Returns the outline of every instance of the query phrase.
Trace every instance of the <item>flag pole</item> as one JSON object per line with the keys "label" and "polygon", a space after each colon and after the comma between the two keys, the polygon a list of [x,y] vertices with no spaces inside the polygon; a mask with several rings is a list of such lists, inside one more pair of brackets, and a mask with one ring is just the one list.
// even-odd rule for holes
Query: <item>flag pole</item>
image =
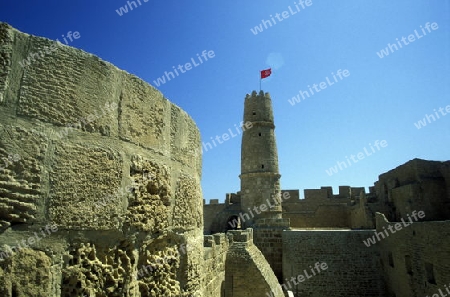
{"label": "flag pole", "polygon": [[260,74],[260,90],[258,91],[261,91],[261,83],[262,79]]}

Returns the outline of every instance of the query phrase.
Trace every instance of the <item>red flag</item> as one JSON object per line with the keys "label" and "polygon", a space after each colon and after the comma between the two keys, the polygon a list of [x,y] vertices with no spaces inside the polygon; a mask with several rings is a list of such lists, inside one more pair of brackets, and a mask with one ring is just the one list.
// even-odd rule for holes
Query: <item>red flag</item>
{"label": "red flag", "polygon": [[271,75],[271,68],[264,70],[261,71],[261,79],[268,77]]}

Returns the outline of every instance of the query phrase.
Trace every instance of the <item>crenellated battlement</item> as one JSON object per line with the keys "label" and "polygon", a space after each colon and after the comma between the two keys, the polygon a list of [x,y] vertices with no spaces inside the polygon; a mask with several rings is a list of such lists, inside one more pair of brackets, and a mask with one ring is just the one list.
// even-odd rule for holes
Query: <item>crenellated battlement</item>
{"label": "crenellated battlement", "polygon": [[220,204],[219,199],[210,199],[208,204],[207,202],[206,204],[206,199],[203,199],[203,204],[204,206],[217,205],[226,205],[226,203],[221,203]]}
{"label": "crenellated battlement", "polygon": [[[289,192],[290,196],[289,200],[286,200],[285,203],[304,203],[307,201],[317,200],[321,200],[340,199],[341,202],[346,199],[351,200],[357,200],[361,194],[370,195],[375,195],[375,187],[370,185],[368,194],[364,187],[339,186],[339,191],[337,194],[333,193],[333,188],[330,186],[323,186],[318,189],[304,189],[304,198],[301,198],[299,194],[299,189],[281,190],[281,193]],[[227,206],[233,204],[240,203],[240,193],[227,193],[225,198],[222,203],[219,199],[212,199],[208,202],[203,198],[203,204],[205,207],[212,206]]]}
{"label": "crenellated battlement", "polygon": [[230,238],[224,233],[215,233],[217,234],[209,235],[204,235],[204,247],[213,247],[213,248],[221,246],[221,247],[225,247],[230,242]]}
{"label": "crenellated battlement", "polygon": [[206,206],[228,206],[234,204],[240,204],[241,202],[240,194],[239,192],[237,193],[227,193],[225,199],[223,203],[220,203],[219,199],[210,199],[209,203],[206,203],[206,201],[207,200],[203,199],[203,205]]}
{"label": "crenellated battlement", "polygon": [[[291,198],[285,202],[288,203],[306,203],[307,201],[320,200],[340,199],[342,203],[342,201],[346,199],[351,200],[356,200],[362,193],[367,194],[364,187],[339,186],[339,194],[334,194],[331,186],[323,186],[319,189],[304,189],[304,198],[300,199],[299,193],[299,189],[291,190],[282,190],[282,193],[289,192]],[[375,187],[369,187],[369,194],[375,194]]]}
{"label": "crenellated battlement", "polygon": [[339,194],[334,194],[331,186],[324,186],[319,189],[305,189],[304,194],[305,200],[318,199],[345,199],[352,200],[356,199],[360,196],[361,192],[365,192],[365,187],[361,187],[339,186]]}
{"label": "crenellated battlement", "polygon": [[271,98],[270,93],[266,92],[265,94],[264,91],[261,90],[259,93],[254,90],[251,94],[246,94],[246,95],[245,99],[249,99],[257,97],[263,97],[271,100]]}
{"label": "crenellated battlement", "polygon": [[253,230],[252,228],[248,228],[244,230],[231,230],[226,234],[231,234],[232,237],[232,241],[235,242],[249,243],[253,244]]}
{"label": "crenellated battlement", "polygon": [[304,199],[300,199],[294,195],[295,191],[290,189],[291,196],[296,198],[284,201],[283,208],[283,218],[291,218],[291,226],[300,228],[307,227],[321,227],[354,228],[371,227],[373,224],[370,218],[370,212],[366,209],[369,198],[375,195],[372,194],[366,195],[364,187],[339,186],[339,192],[335,195],[331,186],[324,186],[319,189],[304,189]]}

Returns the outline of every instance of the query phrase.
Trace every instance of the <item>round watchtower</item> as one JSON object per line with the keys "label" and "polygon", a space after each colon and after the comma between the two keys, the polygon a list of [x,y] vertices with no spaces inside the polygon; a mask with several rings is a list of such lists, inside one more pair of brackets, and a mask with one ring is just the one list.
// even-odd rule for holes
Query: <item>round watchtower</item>
{"label": "round watchtower", "polygon": [[269,93],[259,92],[253,91],[251,95],[247,94],[244,106],[244,123],[251,122],[253,127],[244,131],[242,136],[241,157],[241,172],[240,176],[241,184],[241,189],[242,219],[244,227],[250,227],[258,218],[281,218],[281,213],[280,176],[278,166],[278,156],[274,129],[275,129],[272,105],[271,99]]}

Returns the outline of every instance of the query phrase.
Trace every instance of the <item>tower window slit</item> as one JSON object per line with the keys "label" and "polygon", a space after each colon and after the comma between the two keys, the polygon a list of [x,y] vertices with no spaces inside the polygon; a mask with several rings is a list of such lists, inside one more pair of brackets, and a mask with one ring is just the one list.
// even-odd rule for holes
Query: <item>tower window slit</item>
{"label": "tower window slit", "polygon": [[411,256],[407,255],[405,255],[405,264],[407,273],[411,275],[413,274],[412,271],[412,263]]}
{"label": "tower window slit", "polygon": [[425,263],[425,269],[426,275],[428,282],[428,283],[435,284],[436,284],[436,282],[434,274],[434,269],[433,264],[429,263]]}
{"label": "tower window slit", "polygon": [[392,252],[389,252],[388,255],[388,261],[390,266],[393,267],[394,267],[394,263],[393,256]]}

